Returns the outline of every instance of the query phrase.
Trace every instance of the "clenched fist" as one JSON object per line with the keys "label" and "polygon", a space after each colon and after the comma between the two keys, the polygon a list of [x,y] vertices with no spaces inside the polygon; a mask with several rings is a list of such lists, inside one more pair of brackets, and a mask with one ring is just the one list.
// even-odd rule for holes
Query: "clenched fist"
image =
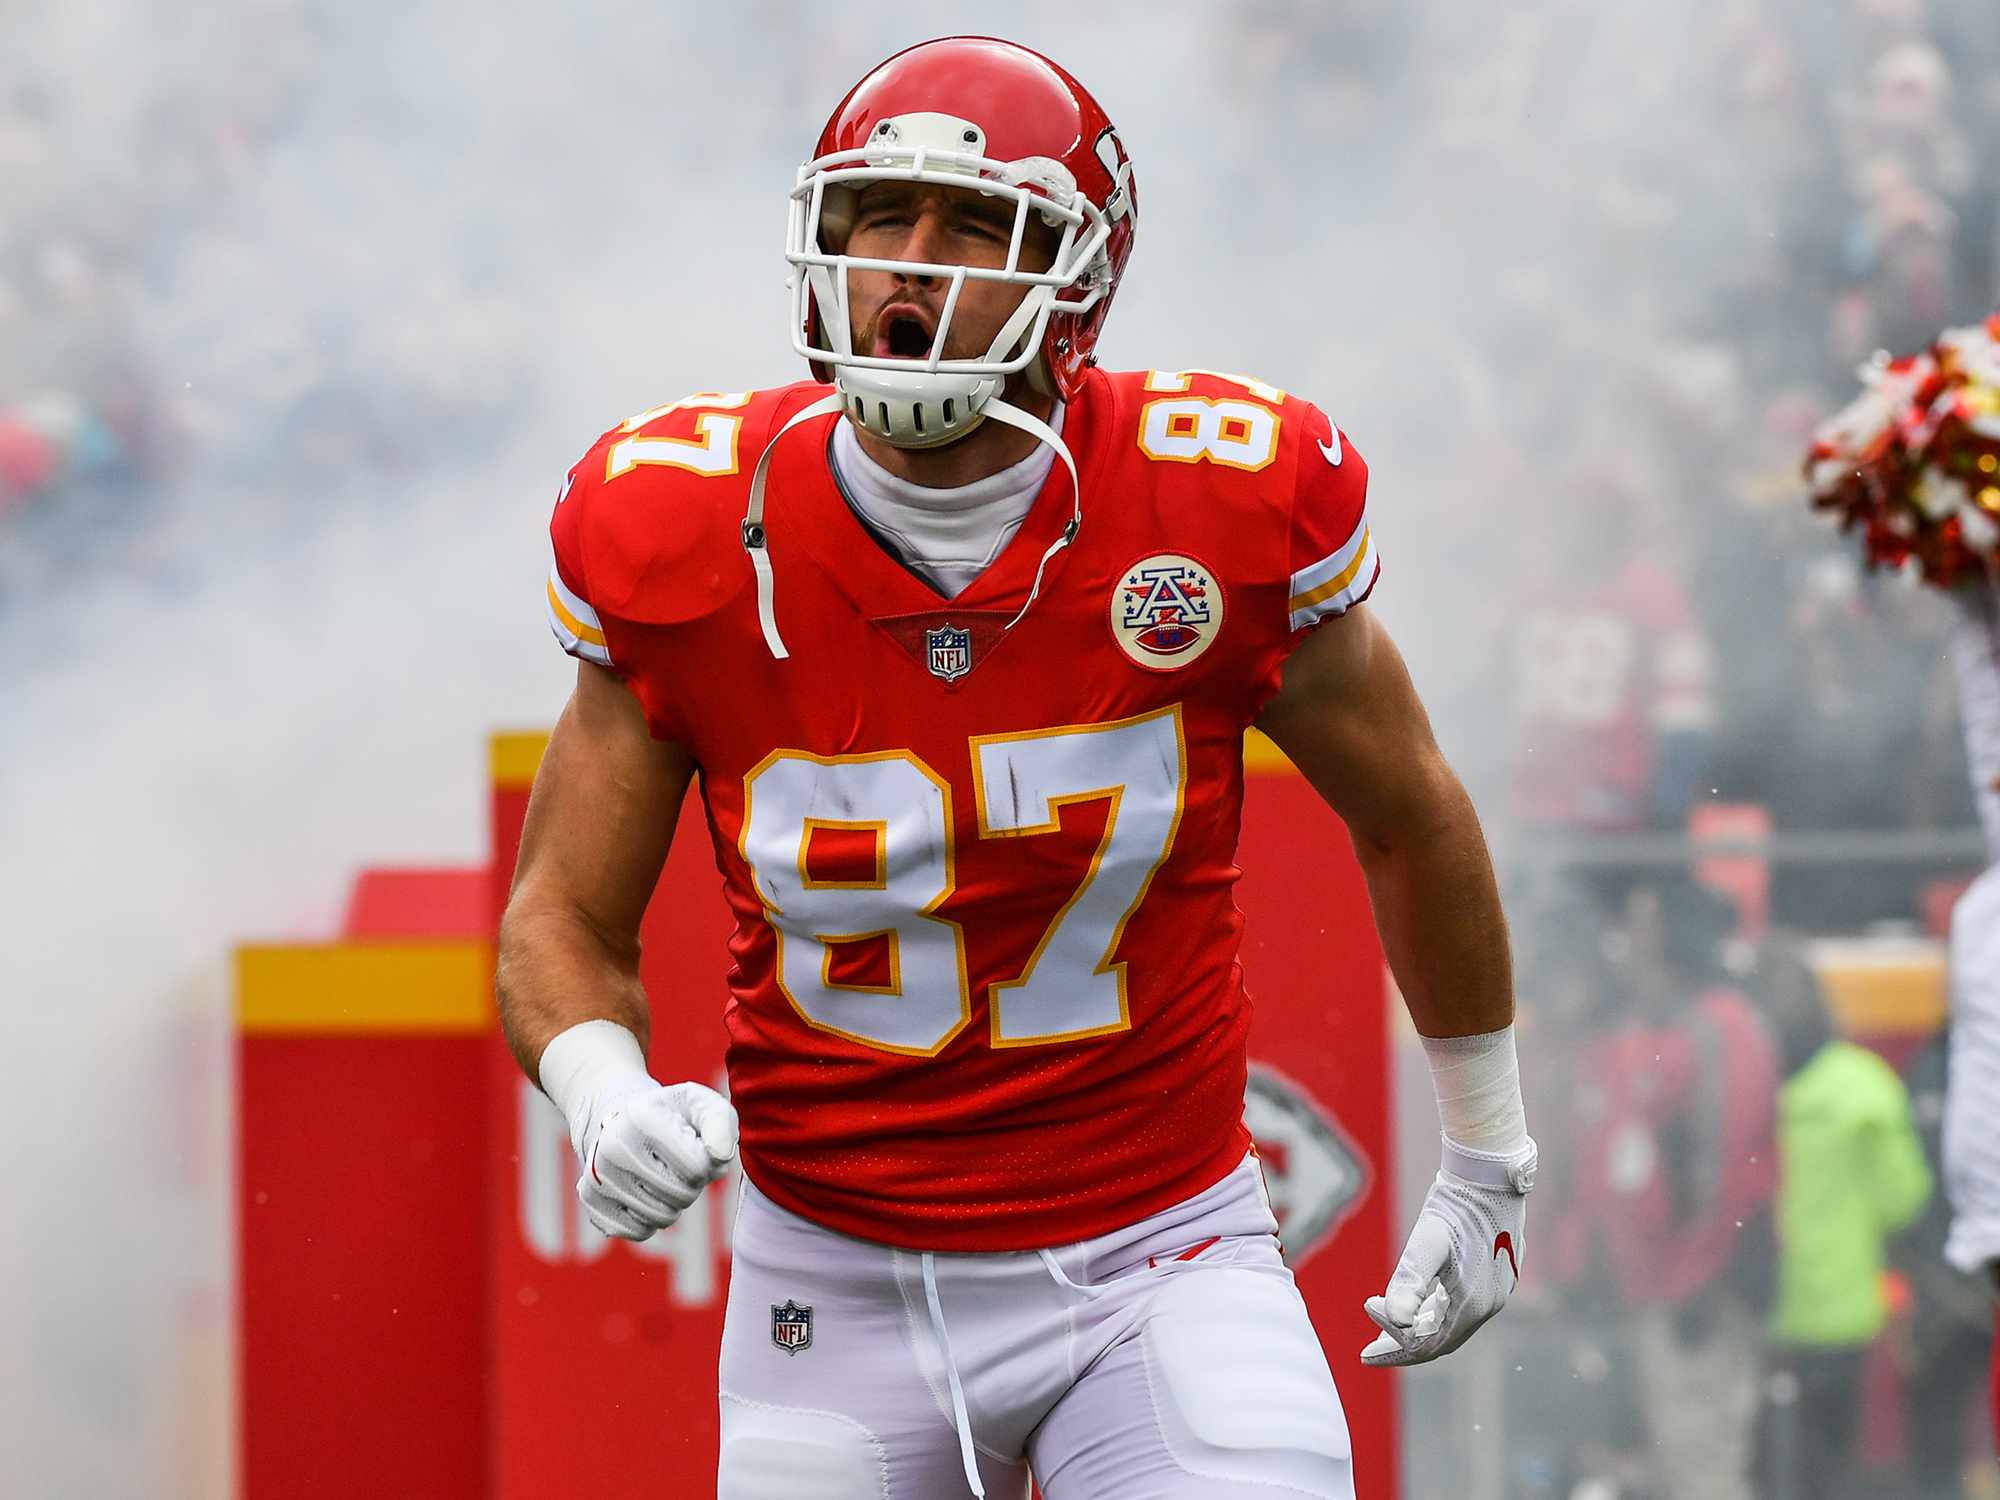
{"label": "clenched fist", "polygon": [[576,1189],[592,1224],[605,1234],[639,1242],[674,1222],[708,1185],[725,1174],[736,1157],[739,1123],[733,1106],[718,1092],[694,1082],[660,1085],[646,1070],[644,1054],[631,1030],[600,1018],[567,1028],[548,1043],[537,1065],[542,1088],[565,1115],[572,1144],[583,1167]]}
{"label": "clenched fist", "polygon": [[576,1188],[591,1222],[605,1234],[639,1242],[674,1222],[708,1185],[724,1175],[737,1154],[738,1122],[734,1108],[717,1092],[692,1081],[662,1087],[648,1079],[649,1088],[634,1091],[607,1112],[583,1154],[584,1169]]}

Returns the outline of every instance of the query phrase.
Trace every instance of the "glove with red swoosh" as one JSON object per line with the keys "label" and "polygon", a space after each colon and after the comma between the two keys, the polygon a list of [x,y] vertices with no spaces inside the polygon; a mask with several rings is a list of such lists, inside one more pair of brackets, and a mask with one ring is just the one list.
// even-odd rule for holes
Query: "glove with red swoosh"
{"label": "glove with red swoosh", "polygon": [[686,1082],[665,1086],[649,1082],[618,1099],[603,1117],[582,1156],[584,1168],[576,1188],[591,1223],[605,1234],[638,1242],[675,1222],[709,1184],[726,1173],[736,1153],[738,1126],[734,1108],[720,1094],[698,1083]]}
{"label": "glove with red swoosh", "polygon": [[1362,1351],[1363,1364],[1387,1368],[1424,1363],[1456,1349],[1502,1308],[1518,1281],[1523,1250],[1526,1198],[1534,1179],[1538,1155],[1533,1141],[1507,1157],[1465,1150],[1446,1138],[1442,1164],[1384,1295],[1366,1299],[1365,1312],[1383,1332]]}

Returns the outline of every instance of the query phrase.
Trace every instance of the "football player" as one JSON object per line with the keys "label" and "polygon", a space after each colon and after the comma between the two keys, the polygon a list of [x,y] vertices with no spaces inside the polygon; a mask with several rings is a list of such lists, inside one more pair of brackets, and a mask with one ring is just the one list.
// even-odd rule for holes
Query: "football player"
{"label": "football player", "polygon": [[[1267,731],[1345,821],[1366,871],[1385,948],[1433,1065],[1443,1128],[1443,1164],[1383,1296],[1369,1299],[1371,1365],[1416,1364],[1454,1349],[1503,1305],[1518,1275],[1535,1153],[1520,1100],[1505,927],[1476,813],[1440,753],[1395,646],[1362,604],[1377,578],[1362,459],[1321,410],[1258,380],[1193,370],[1106,373],[1094,352],[1139,222],[1131,160],[1101,108],[1061,67],[1009,42],[955,37],[910,48],[870,72],[836,108],[791,194],[792,342],[815,378],[776,390],[701,392],[607,431],[571,472],[554,514],[548,613],[579,677],[540,768],[500,942],[498,992],[512,1049],[568,1120],[589,1217],[604,1233],[639,1240],[668,1224],[741,1153],[744,1173],[720,1366],[722,1500],[934,1500],[953,1495],[1083,1497],[1353,1495],[1348,1432],[1329,1370],[1279,1247],[1243,1120],[1247,1027],[1233,886],[1246,728]],[[696,773],[735,925],[727,1018],[729,1094],[649,1077],[637,934],[685,794]]]}

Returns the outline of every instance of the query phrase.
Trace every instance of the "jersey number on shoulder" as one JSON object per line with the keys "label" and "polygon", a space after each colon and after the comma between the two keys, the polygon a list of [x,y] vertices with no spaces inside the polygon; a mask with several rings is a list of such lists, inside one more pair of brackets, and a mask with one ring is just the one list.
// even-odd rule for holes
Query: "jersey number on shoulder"
{"label": "jersey number on shoulder", "polygon": [[634,435],[679,411],[695,411],[693,438],[652,435],[622,437],[609,447],[606,464],[606,482],[643,465],[665,465],[711,476],[728,475],[738,472],[738,446],[743,418],[727,414],[750,403],[753,392],[701,392],[638,414],[623,423],[620,431]]}
{"label": "jersey number on shoulder", "polygon": [[[971,994],[960,927],[938,911],[955,890],[953,815],[950,785],[909,751],[827,757],[781,750],[747,775],[741,849],[777,940],[777,980],[793,1007],[811,1024],[870,1046],[920,1056],[935,1055],[971,1018]],[[1070,1041],[1129,1028],[1125,964],[1112,958],[1128,923],[1172,849],[1184,802],[1186,756],[1179,707],[1131,719],[1021,734],[976,737],[969,742],[979,838],[1028,838],[1057,831],[1063,805],[1109,800],[1105,829],[1090,864],[1014,979],[991,985],[990,1042],[996,1048]],[[844,843],[850,866],[839,879],[811,874],[811,852],[823,829]],[[864,945],[877,955],[874,984],[835,978],[835,961]]]}
{"label": "jersey number on shoulder", "polygon": [[1150,371],[1144,385],[1149,392],[1187,392],[1193,375],[1202,375],[1242,387],[1253,400],[1188,396],[1148,401],[1141,409],[1137,444],[1152,460],[1188,463],[1210,462],[1254,472],[1268,466],[1277,456],[1280,417],[1275,409],[1285,398],[1281,390],[1249,377],[1208,370],[1192,369],[1177,371]]}

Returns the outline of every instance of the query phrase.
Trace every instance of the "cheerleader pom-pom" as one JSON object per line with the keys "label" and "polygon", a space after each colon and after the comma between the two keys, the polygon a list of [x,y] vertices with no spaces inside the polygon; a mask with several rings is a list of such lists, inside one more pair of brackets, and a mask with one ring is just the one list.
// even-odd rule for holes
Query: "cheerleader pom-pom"
{"label": "cheerleader pom-pom", "polygon": [[1870,566],[1915,569],[1924,580],[1948,589],[1973,576],[2000,576],[2000,314],[1981,325],[1948,331],[1928,352],[1895,360],[1880,357],[1861,371],[1862,395],[1817,430],[1804,467],[1813,506],[1837,516],[1843,529],[1859,531]]}

